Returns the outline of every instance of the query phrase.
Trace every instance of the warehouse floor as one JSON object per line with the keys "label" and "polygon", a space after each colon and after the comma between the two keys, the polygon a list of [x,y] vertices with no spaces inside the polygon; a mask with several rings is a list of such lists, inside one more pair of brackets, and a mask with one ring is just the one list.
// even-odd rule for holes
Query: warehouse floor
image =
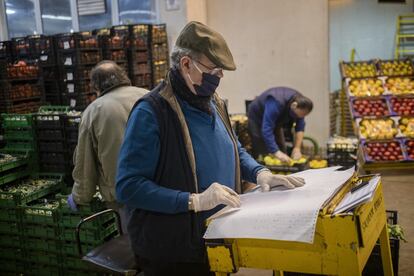
{"label": "warehouse floor", "polygon": [[[382,174],[382,181],[384,189],[385,203],[387,210],[399,210],[398,223],[403,227],[407,243],[401,242],[400,245],[399,268],[399,276],[409,276],[414,275],[414,265],[413,267],[414,259],[414,171],[408,174],[394,173],[387,173]],[[256,270],[248,269],[242,269],[234,275],[240,276],[268,276],[273,275],[271,271]]]}

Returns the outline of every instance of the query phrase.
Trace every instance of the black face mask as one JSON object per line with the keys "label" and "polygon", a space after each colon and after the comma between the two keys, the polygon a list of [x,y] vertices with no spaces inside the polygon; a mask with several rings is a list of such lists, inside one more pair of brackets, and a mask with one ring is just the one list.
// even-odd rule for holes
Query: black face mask
{"label": "black face mask", "polygon": [[220,81],[220,77],[210,74],[203,72],[199,69],[197,65],[193,62],[194,65],[197,69],[202,75],[202,80],[201,85],[195,84],[192,80],[189,74],[187,74],[190,80],[193,85],[196,92],[198,96],[204,97],[208,97],[213,95],[219,85]]}

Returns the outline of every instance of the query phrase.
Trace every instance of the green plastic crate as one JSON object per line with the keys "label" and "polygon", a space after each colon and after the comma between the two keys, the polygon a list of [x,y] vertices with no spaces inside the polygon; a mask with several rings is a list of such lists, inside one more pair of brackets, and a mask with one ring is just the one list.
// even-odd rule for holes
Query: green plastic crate
{"label": "green plastic crate", "polygon": [[0,234],[7,234],[14,235],[18,235],[22,232],[19,231],[21,230],[20,223],[16,222],[6,222],[0,221]]}
{"label": "green plastic crate", "polygon": [[2,247],[2,248],[0,251],[0,257],[1,259],[18,260],[24,259],[24,252],[21,248],[7,247]]}
{"label": "green plastic crate", "polygon": [[37,146],[37,144],[35,140],[10,140],[6,142],[5,150],[16,150],[21,151],[36,150]]}
{"label": "green plastic crate", "polygon": [[61,242],[58,240],[40,238],[28,237],[24,237],[24,243],[23,248],[27,251],[42,251],[52,253],[56,253],[60,254],[61,252]]}
{"label": "green plastic crate", "polygon": [[30,204],[22,206],[22,224],[35,224],[50,225],[54,225],[54,226],[58,225],[60,215],[59,211],[60,207],[59,201],[43,199],[38,200],[30,203]]}
{"label": "green plastic crate", "polygon": [[28,176],[30,173],[30,172],[27,167],[22,167],[20,168],[16,168],[15,170],[2,174],[0,174],[0,186],[13,182],[13,181],[21,179]]}
{"label": "green plastic crate", "polygon": [[92,270],[92,268],[93,266],[80,259],[80,257],[64,257],[62,260],[62,267],[63,269],[74,270],[83,270],[87,271]]}
{"label": "green plastic crate", "polygon": [[[0,207],[13,207],[28,203],[35,200],[52,193],[59,191],[62,187],[62,182],[63,176],[60,174],[38,174],[29,179],[33,180],[50,180],[45,185],[33,187],[33,185],[30,186],[31,188],[24,188],[30,185],[23,184],[30,180],[21,181],[19,184],[4,188],[0,187]],[[23,191],[23,187],[25,190]]]}
{"label": "green plastic crate", "polygon": [[15,222],[20,222],[21,220],[21,209],[19,208],[0,208],[0,221]]}
{"label": "green plastic crate", "polygon": [[10,130],[5,130],[3,137],[6,142],[10,140],[36,140],[36,137],[34,131],[30,129],[19,130],[13,129],[8,129]]}
{"label": "green plastic crate", "polygon": [[39,108],[38,112],[41,113],[55,112],[62,113],[66,113],[70,111],[70,106],[66,106],[51,105],[47,106],[43,106],[39,107]]}
{"label": "green plastic crate", "polygon": [[[61,245],[61,251],[63,255],[68,256],[72,256],[79,257],[79,254],[77,244],[75,241],[62,241],[60,245]],[[107,239],[103,239],[88,243],[81,243],[82,251],[84,253],[86,253],[99,246],[103,244],[106,240]]]}
{"label": "green plastic crate", "polygon": [[[101,230],[94,230],[84,229],[82,228],[80,232],[80,238],[81,242],[86,243],[96,242],[114,234],[117,233],[117,225],[113,224]],[[64,241],[76,241],[75,228],[66,228],[61,230],[61,240]]]}
{"label": "green plastic crate", "polygon": [[13,260],[0,258],[1,275],[14,275],[12,276],[23,274],[21,273],[25,272],[25,268],[24,263],[19,260]]}
{"label": "green plastic crate", "polygon": [[[87,215],[82,215],[82,216],[73,212],[72,213],[62,212],[60,216],[59,225],[63,228],[72,228],[76,227],[81,220],[83,218],[93,214],[94,213],[91,213]],[[89,230],[97,229],[101,229],[104,224],[108,225],[111,221],[115,221],[115,215],[110,213],[108,214],[100,217],[91,221],[89,221],[83,224],[82,229],[91,229]],[[66,207],[61,207],[64,208]]]}
{"label": "green plastic crate", "polygon": [[66,275],[66,272],[62,272],[60,266],[54,266],[46,265],[31,263],[26,262],[25,267],[26,274],[31,275],[51,276]]}
{"label": "green plastic crate", "polygon": [[41,264],[53,266],[59,266],[61,263],[61,259],[59,254],[55,253],[50,253],[42,251],[39,251],[27,250],[25,257],[25,260],[30,263]]}
{"label": "green plastic crate", "polygon": [[23,241],[20,235],[0,235],[0,247],[2,248],[7,247],[22,248]]}
{"label": "green plastic crate", "polygon": [[[9,152],[0,152],[0,168],[0,172],[4,172],[24,165],[28,164],[29,160],[29,156],[27,151],[16,151],[12,152],[8,151]],[[13,160],[9,161],[4,161],[2,162],[1,160],[4,160],[6,154],[12,155]],[[20,154],[24,153],[24,155]]]}
{"label": "green plastic crate", "polygon": [[24,237],[42,238],[46,239],[50,239],[59,240],[60,236],[60,229],[57,227],[40,225],[38,224],[27,224],[22,226],[21,232]]}
{"label": "green plastic crate", "polygon": [[15,128],[31,128],[33,125],[33,115],[31,114],[1,114],[3,127],[4,129]]}

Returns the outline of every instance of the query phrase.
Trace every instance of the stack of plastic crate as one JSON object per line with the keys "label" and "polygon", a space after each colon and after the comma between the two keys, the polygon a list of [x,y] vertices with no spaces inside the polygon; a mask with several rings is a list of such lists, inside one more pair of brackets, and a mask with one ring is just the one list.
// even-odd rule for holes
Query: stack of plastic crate
{"label": "stack of plastic crate", "polygon": [[33,177],[8,183],[4,185],[0,186],[0,216],[1,220],[0,225],[1,243],[2,249],[0,255],[0,263],[2,266],[2,273],[8,272],[11,274],[30,272],[32,267],[28,267],[28,262],[32,260],[26,248],[29,244],[27,238],[35,236],[39,234],[43,236],[47,229],[43,223],[36,226],[38,227],[33,226],[33,221],[27,223],[23,206],[32,202],[46,195],[58,192],[62,188],[61,181],[61,177],[48,175],[33,175]]}
{"label": "stack of plastic crate", "polygon": [[153,87],[151,69],[151,62],[150,39],[150,35],[151,25],[142,24],[130,25],[130,34],[129,61],[129,74],[133,85],[144,88],[150,89]]}
{"label": "stack of plastic crate", "polygon": [[33,115],[33,117],[38,144],[39,172],[50,172],[55,173],[70,174],[71,160],[68,155],[66,143],[65,128],[65,115],[69,110],[69,106],[42,106],[39,110],[39,112]]}
{"label": "stack of plastic crate", "polygon": [[61,100],[60,101],[59,81],[58,83],[59,75],[59,71],[57,65],[56,57],[55,44],[54,37],[50,36],[38,35],[33,35],[28,37],[29,44],[32,58],[37,60],[38,64],[41,69],[43,78],[44,86],[44,98],[45,102],[55,105],[59,105]]}
{"label": "stack of plastic crate", "polygon": [[33,122],[33,114],[1,114],[2,121],[4,132],[4,140],[6,145],[4,149],[6,151],[10,151],[22,155],[28,155],[30,163],[29,162],[31,172],[37,170],[37,145]]}
{"label": "stack of plastic crate", "polygon": [[169,60],[168,41],[166,29],[166,24],[159,24],[157,25],[151,25],[151,41],[150,45],[151,49],[151,57],[152,79],[153,87],[159,84],[164,79],[169,68]]}
{"label": "stack of plastic crate", "polygon": [[[80,258],[77,246],[75,230],[77,225],[82,218],[89,216],[106,208],[104,205],[96,196],[89,206],[80,206],[78,212],[73,212],[67,205],[67,195],[63,196],[60,196],[61,208],[60,210],[61,214],[59,222],[61,230],[60,235],[62,255],[61,254],[62,264],[62,270],[76,272],[80,275],[88,271],[93,270],[84,262]],[[108,214],[108,215],[93,221],[86,223],[82,228],[80,232],[80,241],[83,254],[85,254],[92,249],[102,244],[106,241],[114,237],[118,234],[116,225],[115,218],[112,214]]]}
{"label": "stack of plastic crate", "polygon": [[97,63],[102,60],[102,52],[96,35],[92,35],[91,32],[83,32],[81,33],[73,33],[57,35],[56,37],[57,49],[57,62],[59,67],[60,77],[60,84],[62,104],[83,110],[91,101],[91,96],[93,92],[90,86],[90,72]]}

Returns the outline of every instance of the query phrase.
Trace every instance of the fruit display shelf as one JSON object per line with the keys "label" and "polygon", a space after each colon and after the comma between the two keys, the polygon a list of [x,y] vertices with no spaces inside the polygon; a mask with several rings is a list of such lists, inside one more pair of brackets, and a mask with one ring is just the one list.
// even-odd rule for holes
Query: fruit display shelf
{"label": "fruit display shelf", "polygon": [[360,141],[364,151],[365,160],[367,163],[374,162],[395,162],[407,160],[404,153],[402,144],[400,140],[383,140],[381,141]]}
{"label": "fruit display shelf", "polygon": [[378,64],[379,74],[385,76],[407,76],[414,75],[414,70],[413,65],[410,59],[402,59],[400,60],[379,60],[377,64]]}
{"label": "fruit display shelf", "polygon": [[378,117],[387,116],[391,114],[390,107],[386,98],[377,97],[373,98],[350,98],[350,104],[351,112],[354,118],[365,117]]}
{"label": "fruit display shelf", "polygon": [[340,68],[341,76],[344,78],[352,78],[373,77],[378,76],[378,72],[377,67],[375,61],[362,61],[360,62],[340,62]]}
{"label": "fruit display shelf", "polygon": [[384,84],[385,78],[371,77],[373,78],[365,78],[355,79],[347,78],[345,81],[346,86],[346,90],[348,97],[370,97],[374,96],[375,97],[380,96],[384,94],[385,90]]}
{"label": "fruit display shelf", "polygon": [[392,139],[397,136],[401,137],[398,126],[398,117],[386,117],[384,118],[369,119],[363,118],[358,118],[355,120],[358,132],[359,137],[360,139],[375,140],[379,140]]}

